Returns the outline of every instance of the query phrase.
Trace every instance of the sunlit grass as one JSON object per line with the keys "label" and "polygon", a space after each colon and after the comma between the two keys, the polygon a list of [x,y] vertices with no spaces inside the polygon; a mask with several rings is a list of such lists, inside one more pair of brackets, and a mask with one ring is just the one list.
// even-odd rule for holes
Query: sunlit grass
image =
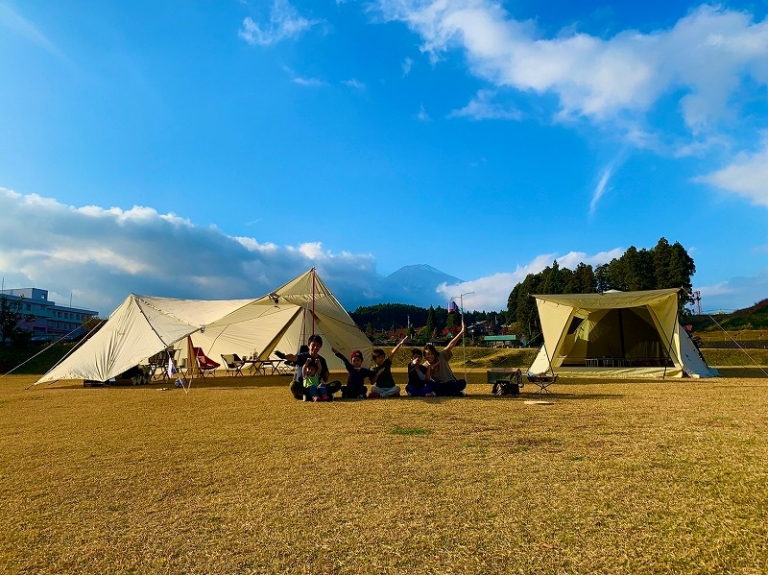
{"label": "sunlit grass", "polygon": [[535,397],[527,385],[519,398],[491,396],[482,372],[470,373],[469,397],[299,403],[288,394],[286,378],[221,378],[193,386],[188,396],[178,388],[160,392],[161,385],[119,388],[85,388],[74,382],[24,389],[35,378],[17,375],[0,379],[0,573],[762,573],[767,571],[768,445],[768,379],[731,379],[605,383],[563,380],[553,387],[552,405],[525,404]]}

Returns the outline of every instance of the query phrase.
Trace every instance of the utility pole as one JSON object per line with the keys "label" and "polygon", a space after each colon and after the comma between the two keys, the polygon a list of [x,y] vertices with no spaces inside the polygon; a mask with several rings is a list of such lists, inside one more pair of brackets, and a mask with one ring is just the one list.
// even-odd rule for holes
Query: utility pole
{"label": "utility pole", "polygon": [[[464,333],[462,335],[462,339],[463,357],[465,381],[466,381],[467,377],[466,352],[466,329],[464,329]],[[469,292],[458,295],[460,302],[460,306],[462,325],[464,325],[464,317],[463,297],[467,295],[471,295],[475,292]],[[451,299],[455,300],[455,296]]]}

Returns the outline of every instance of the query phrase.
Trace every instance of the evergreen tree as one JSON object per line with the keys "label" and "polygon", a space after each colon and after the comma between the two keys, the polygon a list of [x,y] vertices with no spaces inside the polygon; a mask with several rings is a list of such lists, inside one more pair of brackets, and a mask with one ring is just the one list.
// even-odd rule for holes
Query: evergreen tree
{"label": "evergreen tree", "polygon": [[542,273],[543,277],[543,281],[541,287],[541,294],[559,294],[563,292],[565,285],[563,274],[560,270],[558,262],[555,260],[551,267],[547,267]]}
{"label": "evergreen tree", "polygon": [[583,263],[579,263],[574,271],[570,276],[569,281],[565,287],[565,293],[595,293],[596,289],[596,279],[592,266]]}
{"label": "evergreen tree", "polygon": [[434,307],[430,306],[428,310],[427,315],[425,330],[427,339],[434,337],[437,327],[435,311]]}
{"label": "evergreen tree", "polygon": [[20,340],[27,339],[30,334],[28,330],[23,330],[17,325],[23,321],[33,321],[36,317],[32,314],[23,313],[24,301],[23,296],[18,299],[11,300],[5,295],[0,295],[0,344],[4,343],[8,340]]}

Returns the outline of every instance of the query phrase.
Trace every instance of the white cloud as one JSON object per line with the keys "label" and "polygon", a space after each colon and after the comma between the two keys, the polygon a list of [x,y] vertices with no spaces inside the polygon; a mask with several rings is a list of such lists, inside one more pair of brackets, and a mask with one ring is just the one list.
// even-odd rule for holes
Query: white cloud
{"label": "white cloud", "polygon": [[496,95],[495,91],[489,90],[479,90],[476,95],[464,108],[452,111],[449,115],[448,118],[463,117],[467,117],[476,120],[496,119],[517,120],[522,119],[522,113],[518,110],[512,107],[507,107],[492,101]]}
{"label": "white cloud", "polygon": [[316,20],[311,20],[304,17],[286,0],[274,0],[270,10],[269,22],[261,24],[248,17],[244,19],[242,26],[238,33],[239,37],[251,45],[270,46],[283,40],[296,38],[320,22]]}
{"label": "white cloud", "polygon": [[283,65],[282,68],[291,78],[292,82],[303,86],[310,87],[321,87],[326,85],[325,81],[315,78],[305,78],[300,76],[291,68],[287,66]]}
{"label": "white cloud", "polygon": [[704,5],[684,16],[670,29],[645,34],[628,30],[606,39],[582,33],[572,33],[547,39],[531,23],[516,20],[507,13],[499,2],[488,0],[379,0],[378,6],[385,19],[402,21],[422,37],[422,49],[437,58],[440,53],[455,48],[462,49],[473,73],[493,85],[556,95],[559,101],[559,118],[586,117],[598,123],[635,117],[639,120],[663,96],[677,94],[681,116],[692,134],[714,128],[719,121],[734,113],[728,106],[731,95],[744,88],[742,78],[750,78],[757,85],[756,92],[763,90],[768,82],[768,21],[754,22],[747,13]]}
{"label": "white cloud", "polygon": [[308,87],[320,87],[326,84],[323,81],[315,78],[303,78],[298,76],[294,77],[292,81],[297,84]]}
{"label": "white cloud", "polygon": [[452,285],[443,284],[436,290],[447,301],[462,294],[471,294],[464,297],[464,309],[469,310],[506,310],[508,298],[515,285],[523,281],[527,275],[539,273],[556,260],[561,267],[566,267],[573,270],[579,263],[583,263],[595,266],[607,263],[613,259],[621,256],[624,250],[619,247],[612,250],[598,253],[590,256],[583,252],[571,252],[559,257],[554,254],[541,254],[523,266],[518,266],[514,272],[502,272],[474,280]]}
{"label": "white cloud", "polygon": [[257,297],[315,266],[342,302],[360,305],[361,293],[377,298],[379,279],[372,255],[346,252],[337,255],[325,250],[320,242],[293,247],[260,242],[253,238],[229,236],[215,228],[203,228],[172,214],[160,214],[152,208],[136,206],[131,209],[69,206],[35,195],[22,195],[0,187],[0,272],[6,287],[38,287],[49,290],[51,299],[68,302],[71,292],[79,295],[73,304],[96,309],[106,317],[130,292],[174,297],[213,298]]}
{"label": "white cloud", "polygon": [[403,76],[406,76],[411,72],[414,62],[410,57],[406,57],[403,62],[402,64],[402,68]]}
{"label": "white cloud", "polygon": [[695,289],[701,292],[701,307],[703,313],[716,313],[720,311],[729,312],[749,307],[765,299],[768,292],[768,269],[763,269],[753,276],[734,278],[708,286],[697,286]]}
{"label": "white cloud", "polygon": [[416,116],[417,120],[424,122],[430,122],[431,118],[423,105],[420,105],[420,107],[419,111]]}
{"label": "white cloud", "polygon": [[609,191],[608,184],[611,178],[615,174],[617,170],[624,162],[627,156],[627,152],[626,148],[620,148],[611,161],[607,164],[601,173],[595,188],[593,192],[589,210],[590,215],[594,214],[598,204],[607,191]]}
{"label": "white cloud", "polygon": [[740,153],[731,164],[722,169],[712,173],[695,179],[695,181],[706,183],[726,191],[740,195],[759,205],[768,206],[768,137],[764,137],[761,149],[753,153]]}
{"label": "white cloud", "polygon": [[353,89],[359,90],[363,90],[366,88],[365,84],[353,78],[341,82],[345,85]]}
{"label": "white cloud", "polygon": [[606,190],[607,184],[611,176],[611,168],[607,167],[603,172],[593,193],[592,199],[590,205],[589,211],[591,215],[595,212],[597,205],[599,201],[602,197]]}
{"label": "white cloud", "polygon": [[[51,199],[33,195],[22,195],[0,187],[0,274],[6,288],[37,287],[49,290],[52,301],[68,302],[71,293],[77,296],[72,305],[96,309],[105,317],[130,293],[175,297],[202,298],[240,298],[261,296],[314,266],[347,309],[391,301],[402,301],[399,294],[392,297],[386,292],[373,255],[343,251],[335,254],[318,241],[294,246],[282,246],[248,237],[232,237],[212,227],[203,228],[173,214],[160,214],[151,208],[137,206],[130,209],[68,206]],[[503,310],[512,289],[529,274],[539,272],[556,260],[563,267],[574,269],[581,262],[594,266],[606,263],[622,255],[623,247],[590,255],[583,252],[570,252],[564,255],[542,254],[510,272],[501,272],[452,286],[442,285],[436,290],[445,302],[460,294],[474,292],[464,298],[465,310]],[[768,269],[755,278],[741,278],[700,289],[706,307],[746,307],[760,299],[755,294],[768,294]],[[434,294],[417,294],[427,302],[434,300]],[[414,300],[415,305],[430,305]]]}

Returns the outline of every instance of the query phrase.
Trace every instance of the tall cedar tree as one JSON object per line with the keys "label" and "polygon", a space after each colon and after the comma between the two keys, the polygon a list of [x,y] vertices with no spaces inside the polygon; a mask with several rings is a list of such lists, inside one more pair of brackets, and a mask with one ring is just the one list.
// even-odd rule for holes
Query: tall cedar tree
{"label": "tall cedar tree", "polygon": [[581,263],[572,271],[566,268],[561,269],[556,261],[538,274],[529,274],[524,281],[514,287],[508,299],[507,314],[507,323],[516,326],[517,333],[532,341],[539,334],[538,315],[533,294],[586,293],[603,292],[612,289],[630,291],[672,288],[683,288],[686,292],[680,299],[680,309],[687,303],[693,303],[691,277],[695,272],[694,261],[678,241],[671,246],[663,236],[652,250],[631,247],[620,257],[593,270],[591,266]]}

